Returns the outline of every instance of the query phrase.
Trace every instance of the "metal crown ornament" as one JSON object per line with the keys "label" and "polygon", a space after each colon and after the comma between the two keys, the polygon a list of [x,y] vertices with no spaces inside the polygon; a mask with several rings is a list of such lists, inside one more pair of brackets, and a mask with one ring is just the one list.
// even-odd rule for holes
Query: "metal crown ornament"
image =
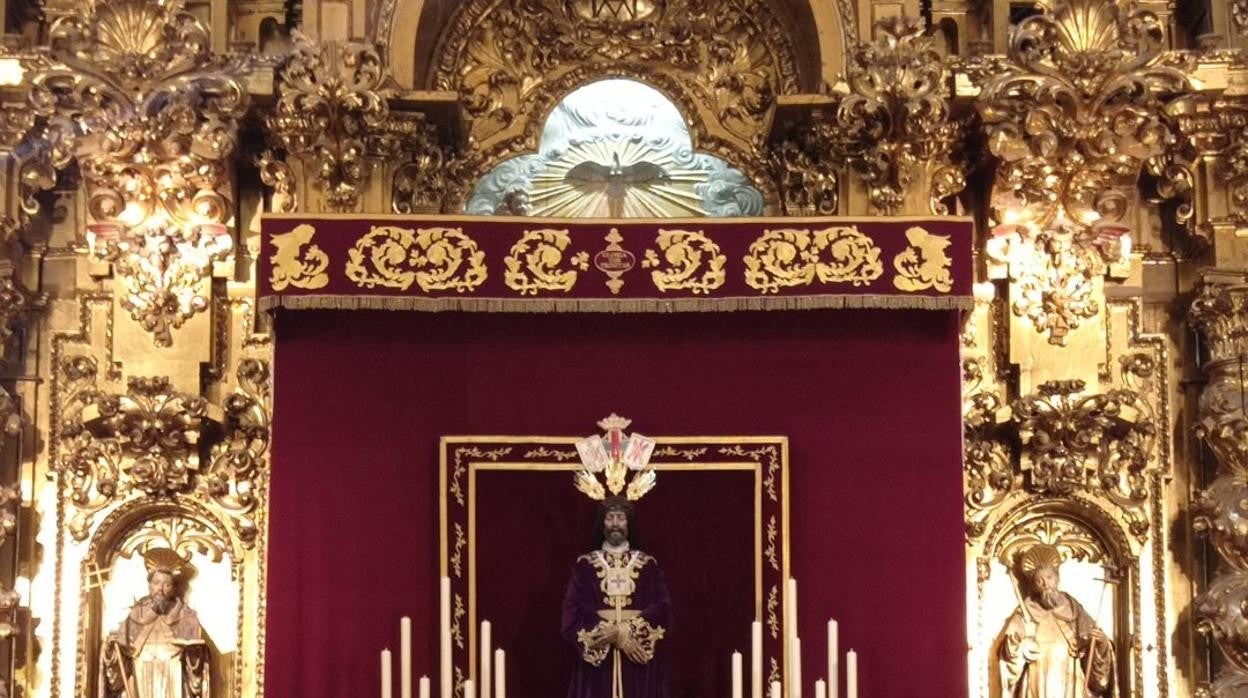
{"label": "metal crown ornament", "polygon": [[[631,420],[612,414],[597,423],[607,434],[590,436],[576,442],[576,446],[583,468],[575,474],[575,484],[578,490],[595,500],[603,500],[609,491],[612,496],[619,496],[622,490],[629,501],[637,501],[656,485],[657,474],[649,462],[657,441],[637,433],[626,434],[622,431],[631,424]],[[630,470],[635,473],[630,480],[627,475]]]}

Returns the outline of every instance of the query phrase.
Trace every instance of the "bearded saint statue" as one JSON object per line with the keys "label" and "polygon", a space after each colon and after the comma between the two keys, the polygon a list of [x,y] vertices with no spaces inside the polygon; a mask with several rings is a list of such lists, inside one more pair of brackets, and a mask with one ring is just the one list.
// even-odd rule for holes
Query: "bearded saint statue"
{"label": "bearded saint statue", "polygon": [[100,664],[99,698],[205,698],[209,696],[209,652],[197,614],[182,601],[180,586],[184,579],[188,562],[170,548],[158,548],[144,553],[149,593],[136,601],[121,624],[105,641]]}
{"label": "bearded saint statue", "polygon": [[1059,590],[1061,554],[1054,546],[1039,544],[1029,548],[1017,557],[1016,564],[1021,591],[1019,606],[1006,622],[999,653],[999,665],[1003,695],[1015,698],[1096,698],[1114,695],[1114,645],[1074,597]]}

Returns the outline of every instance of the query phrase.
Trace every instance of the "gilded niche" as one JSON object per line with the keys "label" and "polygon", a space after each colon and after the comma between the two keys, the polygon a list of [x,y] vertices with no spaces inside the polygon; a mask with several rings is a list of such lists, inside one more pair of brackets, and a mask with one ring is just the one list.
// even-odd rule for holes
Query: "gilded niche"
{"label": "gilded niche", "polygon": [[512,2],[477,0],[461,5],[442,44],[435,80],[436,89],[456,91],[464,97],[471,135],[483,152],[535,148],[540,124],[536,117],[546,113],[560,94],[593,77],[612,74],[643,78],[677,98],[692,123],[704,123],[706,128],[693,134],[698,147],[727,145],[739,153],[750,152],[777,94],[797,92],[797,76],[790,41],[765,0],[519,0]]}

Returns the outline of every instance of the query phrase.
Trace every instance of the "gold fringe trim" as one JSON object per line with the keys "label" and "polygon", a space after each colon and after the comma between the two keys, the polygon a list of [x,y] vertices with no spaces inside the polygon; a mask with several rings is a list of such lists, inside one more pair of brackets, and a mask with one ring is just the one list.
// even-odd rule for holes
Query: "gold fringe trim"
{"label": "gold fringe trim", "polygon": [[266,296],[259,299],[259,307],[266,311],[281,308],[295,309],[384,310],[438,312],[524,312],[535,313],[568,312],[617,313],[723,312],[770,310],[843,309],[877,309],[970,310],[974,304],[973,298],[960,296],[844,295],[781,297],[753,297],[654,299],[566,299],[505,299],[489,298],[325,295]]}

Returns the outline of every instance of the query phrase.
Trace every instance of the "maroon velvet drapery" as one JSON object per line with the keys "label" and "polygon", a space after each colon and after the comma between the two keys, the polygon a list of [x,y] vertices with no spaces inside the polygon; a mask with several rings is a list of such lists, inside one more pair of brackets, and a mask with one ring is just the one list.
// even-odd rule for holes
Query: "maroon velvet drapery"
{"label": "maroon velvet drapery", "polygon": [[[378,651],[397,646],[398,617],[409,614],[418,629],[436,625],[438,437],[448,434],[591,434],[594,422],[612,411],[629,416],[645,434],[781,434],[790,437],[792,572],[799,580],[806,683],[822,675],[823,621],[830,615],[841,621],[842,645],[859,650],[864,698],[897,698],[964,695],[966,690],[957,321],[952,311],[807,311],[796,312],[615,315],[430,314],[357,311],[278,311],[266,638],[266,693],[273,697],[377,696]],[[685,626],[682,642],[704,643],[714,661],[746,643],[748,628],[738,637],[714,637]],[[417,672],[435,674],[435,633],[416,632]],[[564,651],[551,618],[551,663],[538,667],[509,666],[509,672],[558,671],[554,653]],[[723,695],[728,675],[721,685],[705,685],[689,696]]]}

